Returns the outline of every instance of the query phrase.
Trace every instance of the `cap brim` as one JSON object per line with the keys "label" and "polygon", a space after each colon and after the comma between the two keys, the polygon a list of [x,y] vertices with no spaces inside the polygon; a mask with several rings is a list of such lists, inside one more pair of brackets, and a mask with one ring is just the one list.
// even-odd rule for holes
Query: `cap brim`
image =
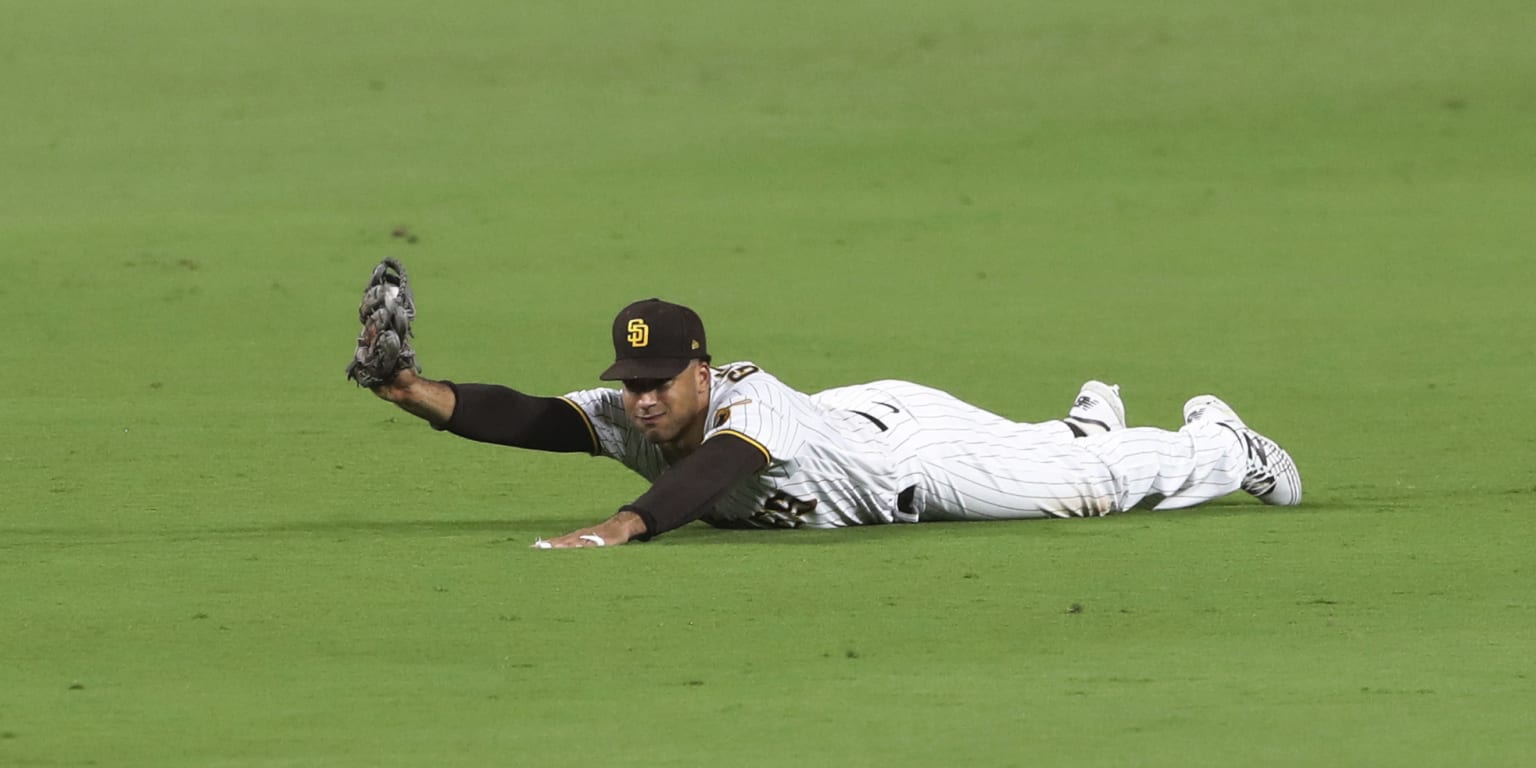
{"label": "cap brim", "polygon": [[600,375],[600,379],[606,381],[614,381],[636,379],[671,379],[683,371],[689,363],[691,359],[639,359],[631,358],[617,361]]}

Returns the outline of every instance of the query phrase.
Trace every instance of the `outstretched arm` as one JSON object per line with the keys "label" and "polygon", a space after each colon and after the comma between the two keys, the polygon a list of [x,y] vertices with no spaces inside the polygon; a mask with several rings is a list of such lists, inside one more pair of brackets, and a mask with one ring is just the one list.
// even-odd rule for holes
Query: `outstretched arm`
{"label": "outstretched arm", "polygon": [[429,422],[436,428],[445,425],[453,415],[457,401],[456,392],[450,384],[425,378],[410,369],[400,370],[389,382],[371,388],[373,393],[380,398],[395,404],[404,410]]}
{"label": "outstretched arm", "polygon": [[558,398],[532,397],[502,386],[435,381],[421,377],[414,350],[411,346],[412,326],[416,314],[414,296],[403,265],[395,259],[384,259],[374,269],[365,288],[358,312],[362,326],[354,355],[346,370],[348,378],[402,409],[429,422],[432,426],[470,439],[546,451],[599,453],[600,447],[587,415],[574,403]]}
{"label": "outstretched arm", "polygon": [[542,539],[535,543],[535,548],[571,548],[618,545],[634,540],[645,540],[700,518],[721,495],[739,481],[762,470],[767,466],[768,458],[760,447],[732,434],[721,434],[707,440],[692,454],[663,473],[646,493],[602,523],[575,531],[547,541]]}
{"label": "outstretched arm", "polygon": [[545,451],[597,453],[598,446],[586,419],[574,404],[560,398],[530,396],[504,386],[484,384],[464,384],[426,379],[409,370],[401,370],[390,382],[372,388],[376,395],[427,421],[435,428],[477,441]]}

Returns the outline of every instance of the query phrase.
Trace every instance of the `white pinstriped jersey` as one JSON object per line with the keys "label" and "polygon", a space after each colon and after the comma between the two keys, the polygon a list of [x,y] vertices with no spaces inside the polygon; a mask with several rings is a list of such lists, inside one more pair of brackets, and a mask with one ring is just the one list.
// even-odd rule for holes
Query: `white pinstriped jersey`
{"label": "white pinstriped jersey", "polygon": [[[702,519],[720,527],[838,527],[850,525],[917,521],[913,515],[902,516],[896,505],[902,486],[891,455],[871,434],[879,432],[872,422],[853,413],[825,407],[751,363],[741,362],[714,368],[704,439],[729,432],[759,446],[769,458],[767,468],[727,490]],[[648,441],[626,416],[620,390],[596,389],[568,393],[565,398],[585,411],[596,434],[600,454],[616,459],[653,483],[669,465],[658,447]]]}
{"label": "white pinstriped jersey", "polygon": [[[1167,505],[1185,506],[1237,490],[1244,470],[1243,449],[1229,431],[1197,422],[1175,433],[1153,428],[1127,429],[1076,440],[1064,422],[1018,423],[971,405],[941,391],[904,381],[878,381],[805,395],[747,361],[714,368],[704,439],[728,432],[759,446],[769,458],[767,468],[727,490],[701,519],[718,527],[823,528],[924,520],[1003,519],[1100,515],[1129,508],[1148,496],[1168,496]],[[627,418],[619,389],[593,389],[569,393],[564,397],[587,415],[601,454],[617,460],[653,482],[669,467],[661,452]],[[898,498],[909,488],[911,504],[898,504]]]}

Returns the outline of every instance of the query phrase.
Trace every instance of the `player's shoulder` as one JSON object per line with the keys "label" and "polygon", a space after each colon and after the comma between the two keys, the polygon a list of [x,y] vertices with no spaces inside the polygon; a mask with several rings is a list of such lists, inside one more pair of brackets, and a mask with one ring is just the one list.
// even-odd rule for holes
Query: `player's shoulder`
{"label": "player's shoulder", "polygon": [[778,378],[755,363],[750,361],[738,361],[710,366],[715,381],[730,384],[738,384],[746,382],[759,382],[770,381],[782,384]]}
{"label": "player's shoulder", "polygon": [[772,398],[795,391],[775,376],[755,363],[748,361],[739,361],[712,366],[714,392],[717,399],[738,399],[742,397],[758,396]]}
{"label": "player's shoulder", "polygon": [[581,390],[572,391],[560,396],[561,399],[573,404],[580,409],[589,410],[597,408],[610,408],[616,406],[622,409],[622,395],[620,390],[612,388],[593,388]]}

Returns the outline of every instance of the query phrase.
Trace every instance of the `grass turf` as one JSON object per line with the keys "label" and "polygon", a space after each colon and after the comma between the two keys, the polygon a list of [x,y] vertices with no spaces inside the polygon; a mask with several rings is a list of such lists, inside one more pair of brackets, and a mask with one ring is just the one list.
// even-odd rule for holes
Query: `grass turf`
{"label": "grass turf", "polygon": [[[0,765],[1283,765],[1530,764],[1536,579],[1531,569],[1536,313],[1530,307],[1536,143],[1529,3],[1050,3],[519,4],[135,3],[85,1],[18,8],[0,59],[6,115],[0,295],[12,318],[0,412]],[[341,381],[363,274],[381,254],[401,255],[418,283],[426,373],[555,393],[593,385],[612,312],[630,299],[660,294],[700,309],[720,359],[752,359],[806,390],[890,376],[919,380],[1026,421],[1057,417],[1083,378],[1119,380],[1134,423],[1174,425],[1185,396],[1215,390],[1297,455],[1309,487],[1306,507],[1273,512],[1241,496],[1196,511],[1056,523],[933,525],[827,532],[719,532],[693,526],[646,545],[602,552],[534,553],[525,544],[605,516],[644,487],[614,464],[471,445],[417,425]]]}

